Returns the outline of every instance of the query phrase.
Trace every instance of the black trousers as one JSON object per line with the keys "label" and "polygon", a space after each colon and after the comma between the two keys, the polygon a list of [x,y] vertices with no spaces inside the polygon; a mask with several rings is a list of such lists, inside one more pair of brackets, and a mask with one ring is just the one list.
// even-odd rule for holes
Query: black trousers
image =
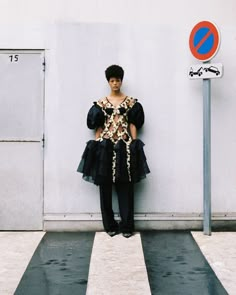
{"label": "black trousers", "polygon": [[112,207],[112,183],[104,184],[100,185],[100,201],[103,223],[105,231],[114,231],[119,230],[124,233],[125,232],[134,232],[134,192],[132,183],[120,183],[115,184],[115,188],[118,196],[118,201],[121,220],[119,224],[115,221],[114,217],[114,213]]}

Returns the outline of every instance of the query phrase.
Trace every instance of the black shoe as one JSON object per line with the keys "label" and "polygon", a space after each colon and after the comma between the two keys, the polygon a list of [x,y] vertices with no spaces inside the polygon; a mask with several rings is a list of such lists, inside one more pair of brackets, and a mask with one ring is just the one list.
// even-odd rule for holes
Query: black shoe
{"label": "black shoe", "polygon": [[120,232],[116,231],[108,231],[107,234],[112,237],[118,234]]}
{"label": "black shoe", "polygon": [[123,233],[123,237],[128,238],[130,238],[132,235],[132,233],[130,233],[126,232],[128,233]]}

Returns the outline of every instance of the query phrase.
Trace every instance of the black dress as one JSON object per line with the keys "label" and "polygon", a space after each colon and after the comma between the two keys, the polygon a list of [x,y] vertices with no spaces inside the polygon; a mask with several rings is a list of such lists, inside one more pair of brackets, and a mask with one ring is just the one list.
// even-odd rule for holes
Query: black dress
{"label": "black dress", "polygon": [[135,183],[146,177],[146,175],[150,172],[143,149],[144,143],[139,139],[132,140],[128,128],[129,124],[133,123],[137,129],[141,128],[144,122],[144,112],[141,104],[135,99],[127,96],[118,106],[114,106],[107,98],[94,103],[90,109],[87,116],[87,122],[88,128],[93,129],[100,127],[102,127],[102,131],[98,139],[88,141],[79,165],[77,171],[83,173],[83,179],[91,182],[97,185],[108,183],[125,183],[130,182]]}

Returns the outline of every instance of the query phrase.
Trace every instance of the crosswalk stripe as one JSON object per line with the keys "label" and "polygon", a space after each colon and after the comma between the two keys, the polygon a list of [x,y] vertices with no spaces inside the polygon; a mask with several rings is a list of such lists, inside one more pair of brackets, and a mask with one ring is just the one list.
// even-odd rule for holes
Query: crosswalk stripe
{"label": "crosswalk stripe", "polygon": [[92,254],[90,266],[88,283],[86,295],[128,295],[151,295],[143,253],[140,234],[138,233],[127,239],[120,234],[113,237],[108,236],[105,232],[97,232],[95,237]]}
{"label": "crosswalk stripe", "polygon": [[224,295],[228,294],[206,260],[192,236],[190,232],[180,231],[149,231],[141,233],[141,237],[143,246],[145,260],[152,294],[165,295],[169,294],[180,295],[197,295],[201,294]]}
{"label": "crosswalk stripe", "polygon": [[24,273],[31,258],[40,241],[45,233],[43,232],[18,232],[12,231],[8,232],[4,231],[0,233],[0,295],[13,295],[21,278]]}
{"label": "crosswalk stripe", "polygon": [[86,293],[87,282],[90,259],[94,237],[94,233],[90,232],[79,232],[67,233],[61,232],[55,233],[46,233],[34,254],[18,286],[14,295],[73,295],[80,294],[82,295]]}

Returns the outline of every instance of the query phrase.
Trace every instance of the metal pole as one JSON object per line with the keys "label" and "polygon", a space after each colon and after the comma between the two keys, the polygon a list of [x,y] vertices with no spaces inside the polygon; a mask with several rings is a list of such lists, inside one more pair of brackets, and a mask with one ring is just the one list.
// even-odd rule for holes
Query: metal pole
{"label": "metal pole", "polygon": [[205,235],[211,235],[211,79],[203,79],[203,131],[204,135],[203,142],[203,158],[204,178],[203,183],[204,189],[204,216],[203,227]]}

